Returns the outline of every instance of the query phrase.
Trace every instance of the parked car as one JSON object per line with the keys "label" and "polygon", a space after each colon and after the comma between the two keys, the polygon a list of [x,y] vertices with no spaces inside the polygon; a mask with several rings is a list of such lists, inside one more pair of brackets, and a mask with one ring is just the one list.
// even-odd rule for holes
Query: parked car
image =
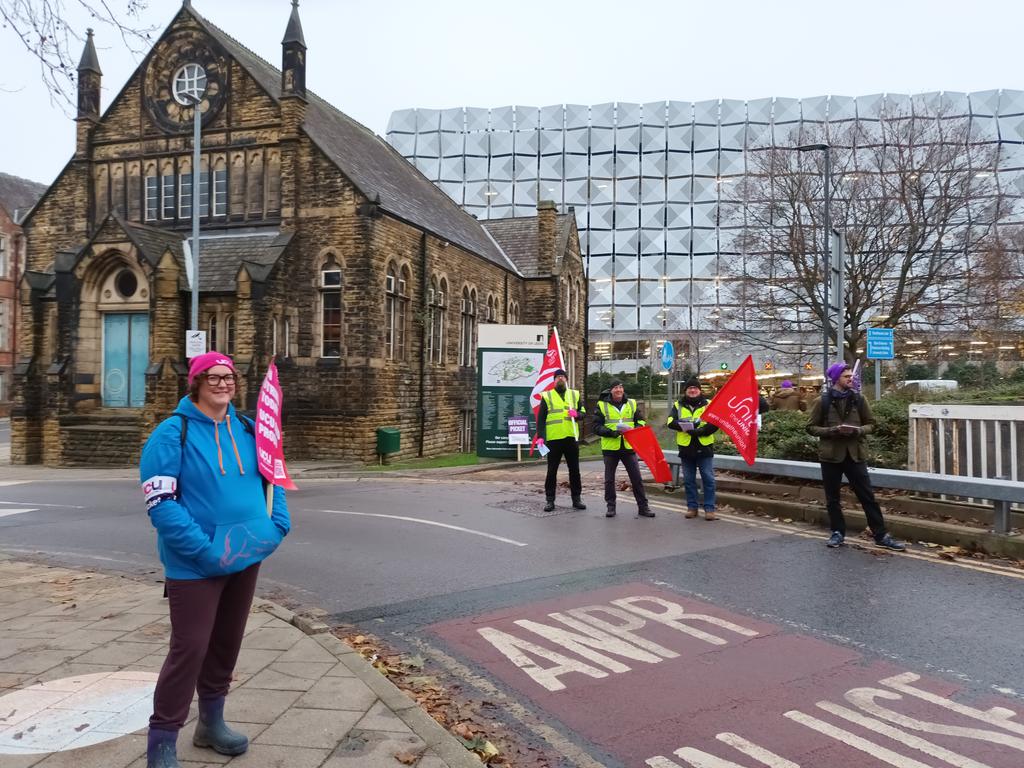
{"label": "parked car", "polygon": [[925,379],[921,380],[906,380],[895,383],[898,390],[912,392],[945,391],[954,390],[958,389],[958,381],[949,379]]}

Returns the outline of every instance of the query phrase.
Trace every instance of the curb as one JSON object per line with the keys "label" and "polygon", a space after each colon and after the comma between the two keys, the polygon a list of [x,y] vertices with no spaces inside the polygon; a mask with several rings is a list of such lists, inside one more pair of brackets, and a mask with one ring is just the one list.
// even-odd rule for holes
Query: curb
{"label": "curb", "polygon": [[[888,527],[894,536],[912,541],[925,541],[950,546],[959,546],[969,550],[980,551],[993,556],[1024,560],[1024,537],[1017,535],[1006,536],[995,534],[987,530],[916,518],[895,514],[886,514],[885,519]],[[725,492],[717,494],[717,498],[742,512],[751,513],[762,512],[814,524],[827,529],[828,525],[827,511],[822,506],[812,506],[807,503],[755,497],[742,494]],[[866,515],[858,508],[848,508],[843,510],[850,530],[867,528]]]}
{"label": "curb", "polygon": [[451,768],[480,768],[481,762],[474,754],[463,747],[454,736],[433,719],[411,698],[370,665],[359,653],[329,632],[330,627],[322,622],[297,615],[292,611],[264,598],[258,598],[261,609],[299,629],[331,653],[352,672],[354,676],[367,685],[379,699],[421,739]]}

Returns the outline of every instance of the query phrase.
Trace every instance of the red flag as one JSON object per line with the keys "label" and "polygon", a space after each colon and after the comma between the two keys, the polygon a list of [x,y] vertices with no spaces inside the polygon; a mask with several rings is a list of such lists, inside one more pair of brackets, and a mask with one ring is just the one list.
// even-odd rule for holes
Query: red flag
{"label": "red flag", "polygon": [[297,490],[288,473],[283,454],[281,414],[282,391],[278,382],[278,374],[276,366],[272,358],[261,386],[256,407],[256,438],[257,459],[259,471],[270,485],[278,485],[290,490]]}
{"label": "red flag", "polygon": [[[554,372],[564,367],[557,329],[553,329],[538,376],[530,397],[531,404],[536,423],[538,419],[542,393],[554,388]],[[537,439],[536,435],[531,443],[530,454],[532,456]]]}
{"label": "red flag", "polygon": [[748,356],[713,399],[702,415],[702,419],[721,428],[732,440],[748,465],[753,465],[756,457],[758,432],[757,423],[759,396],[752,357]]}
{"label": "red flag", "polygon": [[672,473],[661,448],[653,431],[649,425],[627,430],[624,435],[638,455],[652,472],[655,482],[662,483],[672,483]]}

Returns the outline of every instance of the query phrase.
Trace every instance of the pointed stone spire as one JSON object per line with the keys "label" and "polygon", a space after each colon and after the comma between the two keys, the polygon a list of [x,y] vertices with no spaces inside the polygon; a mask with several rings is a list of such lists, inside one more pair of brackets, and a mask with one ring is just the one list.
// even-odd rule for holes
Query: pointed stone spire
{"label": "pointed stone spire", "polygon": [[87,38],[81,59],[77,69],[79,73],[87,71],[102,75],[93,39],[94,30],[90,28],[87,31]]}
{"label": "pointed stone spire", "polygon": [[[86,42],[78,68],[77,95],[77,119],[81,125],[82,121],[93,122],[98,121],[100,112],[100,97],[102,72],[100,68],[93,40],[93,30],[88,28]],[[85,136],[79,135],[78,146],[79,151],[83,151],[82,141]]]}
{"label": "pointed stone spire", "polygon": [[306,96],[305,84],[306,78],[306,46],[298,11],[298,0],[292,0],[292,9],[282,44],[281,91],[282,97],[296,97],[304,100]]}
{"label": "pointed stone spire", "polygon": [[296,43],[304,48],[306,47],[301,22],[298,11],[298,0],[292,0],[292,10],[285,33],[282,44]]}

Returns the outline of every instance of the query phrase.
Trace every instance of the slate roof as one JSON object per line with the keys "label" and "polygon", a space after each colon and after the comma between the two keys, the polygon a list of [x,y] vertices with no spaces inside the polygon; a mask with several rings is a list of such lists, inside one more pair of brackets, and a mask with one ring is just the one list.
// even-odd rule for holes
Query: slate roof
{"label": "slate roof", "polygon": [[[482,224],[502,249],[515,263],[522,275],[528,278],[550,276],[539,271],[538,220],[536,216],[486,220]],[[569,237],[573,216],[569,214],[558,214],[556,218],[557,230],[556,253],[556,267],[561,262]]]}
{"label": "slate roof", "polygon": [[[431,182],[400,154],[374,133],[311,92],[307,92],[306,118],[303,127],[309,137],[369,201],[378,197],[383,210],[464,248],[506,269],[517,272],[516,264],[506,256],[480,223]],[[236,59],[276,102],[280,96],[281,72],[188,6],[182,11],[190,13],[229,54]]]}
{"label": "slate roof", "polygon": [[23,178],[0,172],[0,204],[12,219],[15,219],[15,212],[20,211],[23,215],[40,199],[47,189],[46,185],[37,183]]}
{"label": "slate roof", "polygon": [[[292,239],[293,233],[282,233],[278,228],[253,228],[218,232],[209,230],[200,233],[200,291],[205,292],[219,292],[234,293],[237,289],[237,275],[243,264],[255,280],[264,281]],[[180,233],[149,226],[126,222],[118,216],[113,215],[149,264],[156,265],[169,248],[181,268],[185,271],[185,255],[192,252],[184,247],[185,236]]]}

